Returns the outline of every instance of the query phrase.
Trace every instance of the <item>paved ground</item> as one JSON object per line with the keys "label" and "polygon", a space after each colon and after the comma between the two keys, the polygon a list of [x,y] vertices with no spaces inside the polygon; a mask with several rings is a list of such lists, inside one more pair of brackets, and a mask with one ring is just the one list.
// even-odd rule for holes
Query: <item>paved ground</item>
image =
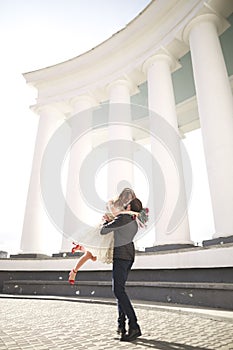
{"label": "paved ground", "polygon": [[211,315],[207,313],[196,313],[194,309],[188,312],[184,312],[178,309],[174,310],[145,305],[136,305],[136,311],[143,334],[138,340],[132,343],[121,343],[116,333],[116,320],[117,314],[115,305],[85,302],[76,302],[61,300],[44,300],[5,298],[1,297],[0,302],[0,350],[29,350],[34,349],[39,350],[104,349],[148,349],[171,350],[212,350],[216,349],[227,350],[233,349],[233,313],[228,313],[228,317]]}

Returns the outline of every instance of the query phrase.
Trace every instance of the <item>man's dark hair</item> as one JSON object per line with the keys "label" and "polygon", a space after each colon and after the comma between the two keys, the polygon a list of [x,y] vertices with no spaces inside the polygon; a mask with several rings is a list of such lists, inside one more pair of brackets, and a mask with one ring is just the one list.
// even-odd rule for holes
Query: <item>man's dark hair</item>
{"label": "man's dark hair", "polygon": [[143,209],[141,201],[137,198],[133,199],[130,203],[129,202],[131,210],[136,212],[140,212]]}

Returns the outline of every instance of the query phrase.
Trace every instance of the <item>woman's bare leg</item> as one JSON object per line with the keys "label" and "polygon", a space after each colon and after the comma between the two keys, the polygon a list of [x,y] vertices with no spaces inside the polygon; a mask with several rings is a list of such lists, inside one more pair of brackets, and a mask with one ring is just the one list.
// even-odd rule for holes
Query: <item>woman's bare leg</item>
{"label": "woman's bare leg", "polygon": [[71,270],[69,276],[69,280],[75,280],[76,273],[77,273],[81,266],[83,266],[87,260],[88,261],[90,258],[92,261],[96,261],[96,257],[92,255],[93,254],[89,251],[86,251],[83,256],[79,259],[74,269]]}
{"label": "woman's bare leg", "polygon": [[94,260],[92,259],[95,258],[90,251],[86,251],[81,257],[78,261],[74,269],[77,272],[84,263],[90,259]]}

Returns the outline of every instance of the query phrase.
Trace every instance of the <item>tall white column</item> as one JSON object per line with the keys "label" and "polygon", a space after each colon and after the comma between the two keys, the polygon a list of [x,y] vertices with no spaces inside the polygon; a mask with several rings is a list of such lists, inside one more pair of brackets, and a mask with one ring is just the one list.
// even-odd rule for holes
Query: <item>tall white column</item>
{"label": "tall white column", "polygon": [[186,28],[184,32],[184,39],[189,41],[197,96],[198,107],[206,160],[215,226],[215,232],[214,237],[221,237],[233,235],[233,100],[229,81],[223,55],[218,36],[218,32],[221,23],[215,14],[206,14],[195,18]]}
{"label": "tall white column", "polygon": [[[150,117],[150,128],[152,133],[151,142],[151,151],[154,158],[158,163],[163,175],[165,191],[162,194],[162,186],[155,188],[152,183],[154,197],[154,212],[156,224],[155,226],[156,236],[155,245],[174,244],[191,244],[188,219],[187,214],[187,207],[181,155],[180,142],[176,112],[174,95],[171,74],[171,70],[176,62],[170,55],[161,53],[150,58],[143,64],[143,70],[147,72],[148,94],[148,102]],[[161,122],[155,116],[159,115]],[[154,174],[155,178],[159,174]],[[161,136],[161,143],[159,140]]]}
{"label": "tall white column", "polygon": [[[76,138],[78,134],[77,130],[71,129],[71,140],[72,146],[70,150],[66,194],[66,200],[67,204],[75,215],[82,221],[85,222],[88,220],[88,224],[92,224],[90,220],[94,217],[88,213],[88,207],[82,195],[79,180],[79,173],[83,162],[88,153],[92,150],[92,135],[91,131],[92,123],[92,107],[96,105],[96,101],[90,95],[82,95],[74,98],[71,102],[73,108],[72,117],[76,118],[78,119],[70,124],[77,129],[82,122],[82,130],[88,133],[82,135],[77,141]],[[62,241],[61,252],[67,252],[71,250],[71,244],[75,237],[68,237],[64,235]],[[74,225],[69,218],[67,211],[66,210],[64,218],[64,232],[73,233],[75,228],[70,226]]]}
{"label": "tall white column", "polygon": [[21,239],[21,253],[39,253],[41,254],[46,253],[46,249],[48,240],[46,236],[49,232],[46,232],[45,224],[48,219],[45,209],[42,202],[40,183],[40,174],[42,158],[46,147],[52,135],[59,125],[64,121],[65,117],[61,110],[52,105],[47,105],[34,110],[40,115],[40,117],[36,141],[31,175],[26,205],[22,236]]}
{"label": "tall white column", "polygon": [[[113,82],[108,86],[109,100],[110,105],[109,110],[109,121],[108,132],[109,150],[108,157],[109,155],[108,172],[108,198],[114,197],[125,187],[134,187],[133,178],[133,165],[132,161],[133,156],[132,149],[132,122],[131,118],[130,95],[132,88],[131,83],[125,79],[120,79]],[[123,151],[120,144],[122,139],[129,142]],[[117,155],[122,155],[124,159],[113,159]],[[112,145],[111,141],[115,141],[116,143]]]}

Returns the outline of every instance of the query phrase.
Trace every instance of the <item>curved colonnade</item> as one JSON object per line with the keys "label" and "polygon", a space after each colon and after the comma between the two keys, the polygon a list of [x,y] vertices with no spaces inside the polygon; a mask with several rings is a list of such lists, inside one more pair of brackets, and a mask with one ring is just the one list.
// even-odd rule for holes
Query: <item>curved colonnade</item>
{"label": "curved colonnade", "polygon": [[[125,126],[124,122],[133,125],[134,121],[129,108],[124,110],[124,119],[115,126],[110,124],[116,122],[116,105],[129,106],[133,97],[140,96],[140,86],[147,82],[148,104],[146,108],[149,114],[137,121],[142,128],[146,124],[148,129],[158,134],[157,114],[179,135],[180,130],[172,78],[172,74],[181,68],[180,60],[189,50],[191,54],[197,105],[192,108],[198,111],[199,122],[190,122],[190,110],[182,115],[183,130],[190,131],[200,123],[203,139],[213,211],[215,226],[214,238],[233,236],[233,188],[232,184],[233,172],[233,125],[233,103],[231,87],[221,46],[218,37],[231,26],[227,20],[233,10],[232,2],[225,0],[173,0],[157,0],[151,2],[142,12],[123,29],[93,49],[71,60],[46,68],[24,74],[27,83],[33,85],[38,91],[37,103],[33,108],[40,118],[21,242],[22,253],[44,253],[44,244],[41,223],[46,213],[42,201],[40,190],[40,171],[45,149],[51,137],[60,125],[79,113],[87,129],[94,129],[94,136],[88,133],[78,146],[71,149],[67,185],[66,199],[75,213],[77,209],[80,215],[85,200],[74,191],[74,173],[78,173],[85,158],[95,142],[95,131],[98,139],[112,141],[120,138],[133,142],[143,142],[143,134]],[[148,138],[151,145],[151,152],[161,166],[166,169],[164,179],[167,199],[159,219],[156,223],[156,238],[155,245],[192,245],[190,238],[188,217],[185,211],[186,205],[186,196],[179,136],[173,140],[173,155],[176,160],[175,165],[169,159],[155,138]],[[105,102],[109,102],[109,127],[99,131],[94,128],[92,112],[99,109]],[[127,181],[132,182],[132,170],[127,162],[118,173],[113,164],[109,166],[108,194],[115,185],[112,174],[117,175],[115,181],[121,181],[120,173],[128,174]],[[168,232],[168,221],[177,199],[177,186],[179,190],[181,210],[185,213],[178,225]],[[71,231],[68,215],[64,209],[64,230]],[[70,250],[70,240],[64,237],[61,252]],[[159,187],[153,186],[152,191],[155,198],[159,195]],[[71,140],[76,131],[71,128],[69,136]],[[179,183],[175,178],[178,171]]]}

